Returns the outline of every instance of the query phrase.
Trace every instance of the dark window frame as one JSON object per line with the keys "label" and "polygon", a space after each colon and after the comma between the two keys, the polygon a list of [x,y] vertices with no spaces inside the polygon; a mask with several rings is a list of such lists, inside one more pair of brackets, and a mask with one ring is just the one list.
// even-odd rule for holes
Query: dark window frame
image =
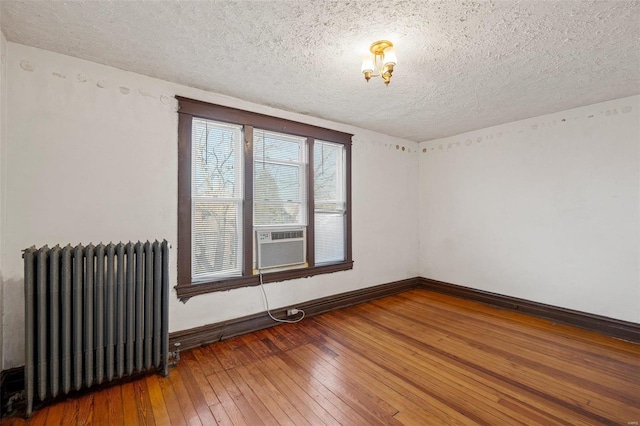
{"label": "dark window frame", "polygon": [[[184,301],[193,296],[261,284],[258,276],[252,273],[253,248],[253,129],[255,128],[299,136],[307,138],[308,161],[307,166],[307,203],[308,207],[307,244],[307,257],[308,267],[271,272],[262,274],[264,283],[311,277],[317,275],[353,269],[352,248],[352,224],[351,167],[351,134],[261,114],[176,96],[178,103],[178,237],[177,249],[178,269],[178,283],[175,288],[178,298]],[[192,218],[191,183],[191,130],[193,118],[200,118],[240,125],[244,127],[243,262],[243,276],[193,283],[191,275],[191,222]],[[341,144],[345,149],[346,221],[345,261],[316,266],[314,260],[314,183],[312,170],[313,164],[313,144],[316,139]]]}

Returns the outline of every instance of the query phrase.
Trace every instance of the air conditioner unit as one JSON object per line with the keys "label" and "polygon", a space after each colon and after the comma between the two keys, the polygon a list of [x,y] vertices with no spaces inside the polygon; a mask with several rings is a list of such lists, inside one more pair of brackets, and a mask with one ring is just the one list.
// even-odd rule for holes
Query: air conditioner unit
{"label": "air conditioner unit", "polygon": [[306,238],[304,228],[290,229],[264,230],[256,230],[257,257],[257,267],[259,270],[304,264],[306,260]]}

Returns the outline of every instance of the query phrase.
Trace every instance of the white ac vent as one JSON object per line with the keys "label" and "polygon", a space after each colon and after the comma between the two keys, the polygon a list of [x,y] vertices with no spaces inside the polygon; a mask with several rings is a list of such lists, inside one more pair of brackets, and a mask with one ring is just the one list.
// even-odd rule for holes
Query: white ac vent
{"label": "white ac vent", "polygon": [[257,261],[257,266],[260,270],[264,269],[298,265],[305,263],[306,247],[306,241],[304,229],[256,230],[257,252],[258,252]]}

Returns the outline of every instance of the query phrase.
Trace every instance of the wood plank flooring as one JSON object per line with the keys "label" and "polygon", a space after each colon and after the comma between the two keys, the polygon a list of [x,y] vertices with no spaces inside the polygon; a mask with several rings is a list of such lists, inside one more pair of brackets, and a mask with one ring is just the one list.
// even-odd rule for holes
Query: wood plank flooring
{"label": "wood plank flooring", "polygon": [[580,329],[423,290],[413,291],[273,328],[184,352],[180,363],[167,378],[155,375],[41,408],[27,423],[21,419],[3,419],[3,424],[56,425],[187,425],[450,425],[454,424],[509,425],[637,425],[640,420],[640,346]]}

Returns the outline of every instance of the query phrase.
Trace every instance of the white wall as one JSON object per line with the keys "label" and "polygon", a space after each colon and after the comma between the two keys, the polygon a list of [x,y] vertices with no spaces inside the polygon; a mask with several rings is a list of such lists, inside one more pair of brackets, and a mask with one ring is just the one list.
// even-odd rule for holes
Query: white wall
{"label": "white wall", "polygon": [[488,291],[633,322],[640,322],[640,150],[640,96],[634,96],[484,129],[420,144],[420,274],[425,277]]}
{"label": "white wall", "polygon": [[[177,133],[176,94],[353,133],[353,241],[354,270],[267,285],[271,307],[277,307],[388,282],[418,276],[418,238],[415,231],[418,225],[418,156],[416,143],[314,118],[273,109],[25,46],[8,43],[8,128],[3,176],[6,210],[3,214],[2,266],[5,279],[4,369],[23,364],[23,278],[21,250],[32,245],[142,240],[167,238],[172,244],[172,283],[176,282],[177,190]],[[173,297],[170,306],[170,331],[176,331],[264,311],[260,288],[253,287],[195,297],[183,304]]]}
{"label": "white wall", "polygon": [[6,84],[6,40],[2,31],[0,31],[0,372],[3,368],[3,316],[4,312],[3,305],[3,293],[4,283],[3,279],[2,258],[3,222],[3,218],[2,213],[4,209],[3,197],[4,189],[3,185],[4,181],[2,178],[4,168],[3,167],[4,157],[3,153],[5,140],[4,133],[6,129],[5,120],[6,102],[5,104]]}

